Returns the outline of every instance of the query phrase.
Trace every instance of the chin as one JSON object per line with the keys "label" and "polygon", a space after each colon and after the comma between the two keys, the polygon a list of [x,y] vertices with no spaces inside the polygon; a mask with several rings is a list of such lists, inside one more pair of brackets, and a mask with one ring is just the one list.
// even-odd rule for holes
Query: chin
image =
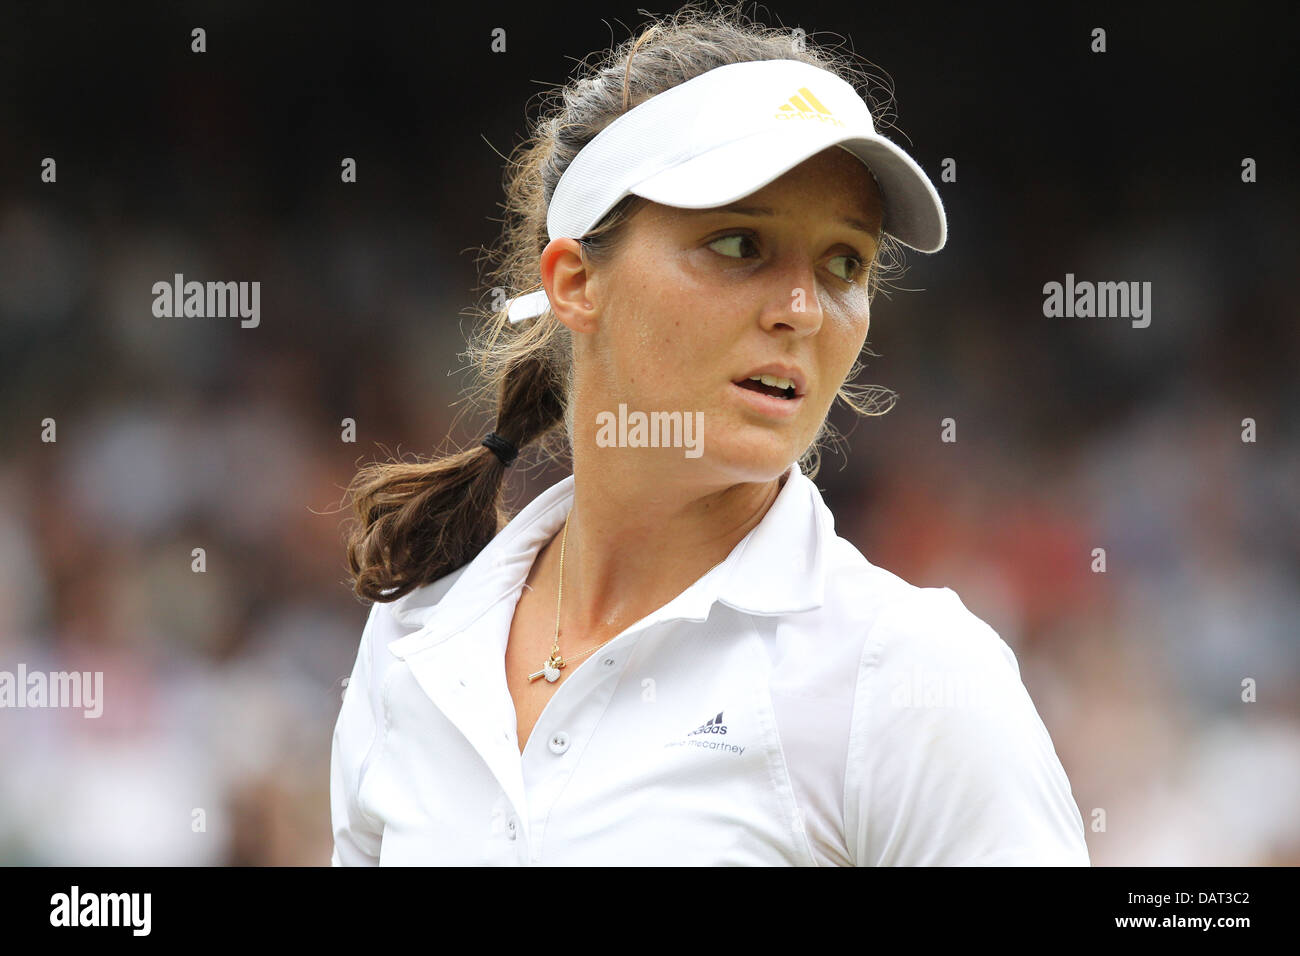
{"label": "chin", "polygon": [[710,462],[712,470],[723,473],[732,482],[763,482],[776,480],[798,459],[799,453],[790,448],[783,441],[778,448],[774,442],[770,447],[755,447],[754,443],[709,449],[701,460]]}

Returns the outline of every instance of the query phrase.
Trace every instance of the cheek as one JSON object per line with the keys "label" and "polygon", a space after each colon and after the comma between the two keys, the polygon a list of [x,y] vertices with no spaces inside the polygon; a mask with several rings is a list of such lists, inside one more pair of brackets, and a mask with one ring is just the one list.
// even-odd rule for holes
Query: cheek
{"label": "cheek", "polygon": [[608,388],[616,394],[624,394],[644,402],[649,394],[660,396],[680,389],[689,378],[685,373],[689,356],[686,351],[688,345],[685,321],[657,312],[643,313],[609,339]]}
{"label": "cheek", "polygon": [[621,323],[607,338],[607,388],[638,402],[698,406],[705,383],[717,378],[732,349],[727,339],[728,328],[736,324],[737,303],[703,281],[665,249],[657,255],[642,256],[627,265],[630,275],[638,269],[649,270],[651,261],[658,264],[652,283],[649,271],[641,271],[623,287],[630,292],[627,300],[615,302]]}
{"label": "cheek", "polygon": [[631,345],[635,353],[633,359],[657,364],[667,360],[678,349],[683,338],[683,330],[679,319],[673,318],[671,314],[660,314],[657,310],[654,314],[645,316],[635,330]]}
{"label": "cheek", "polygon": [[866,321],[856,320],[836,330],[836,334],[825,339],[821,366],[826,378],[827,390],[832,396],[843,383],[865,344],[868,329]]}
{"label": "cheek", "polygon": [[681,290],[662,289],[642,312],[640,320],[619,345],[627,349],[627,367],[640,370],[640,377],[660,387],[676,391],[683,391],[698,376],[689,374],[717,352],[704,333],[713,326],[699,306],[700,297]]}

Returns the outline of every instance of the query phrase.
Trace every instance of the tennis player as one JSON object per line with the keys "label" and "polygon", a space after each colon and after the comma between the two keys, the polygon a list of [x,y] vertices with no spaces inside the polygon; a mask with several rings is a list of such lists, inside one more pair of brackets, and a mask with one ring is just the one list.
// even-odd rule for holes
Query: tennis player
{"label": "tennis player", "polygon": [[[348,548],[357,594],[373,602],[332,741],[331,794],[335,865],[1089,865],[1082,823],[1068,781],[1007,644],[948,588],[919,588],[871,562],[843,537],[808,474],[833,400],[845,398],[869,329],[869,302],[890,241],[928,253],[945,245],[946,215],[933,185],[915,161],[879,131],[850,64],[774,29],[731,16],[682,10],[617,49],[556,97],[511,166],[497,284],[526,292],[490,315],[472,350],[495,424],[480,445],[435,461],[368,464],[350,488],[358,521]],[[569,455],[573,471],[508,520],[501,512],[503,477],[521,451]]]}

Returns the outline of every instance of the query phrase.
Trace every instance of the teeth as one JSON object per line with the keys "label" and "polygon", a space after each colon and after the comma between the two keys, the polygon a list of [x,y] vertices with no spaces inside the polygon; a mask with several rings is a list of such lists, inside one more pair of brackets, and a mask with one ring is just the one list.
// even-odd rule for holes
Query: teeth
{"label": "teeth", "polygon": [[794,384],[793,380],[768,374],[751,376],[749,380],[759,381],[763,384],[783,389],[793,388]]}

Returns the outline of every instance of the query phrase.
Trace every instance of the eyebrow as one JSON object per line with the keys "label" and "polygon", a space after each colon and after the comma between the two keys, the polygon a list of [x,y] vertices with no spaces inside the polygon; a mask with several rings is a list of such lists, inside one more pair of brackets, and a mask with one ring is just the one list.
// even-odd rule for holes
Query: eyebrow
{"label": "eyebrow", "polygon": [[[688,211],[702,214],[713,213],[732,213],[744,215],[763,216],[776,216],[775,210],[769,207],[761,206],[744,205],[733,203],[725,206],[690,210]],[[878,242],[879,230],[874,229],[867,223],[855,217],[842,217],[839,221],[853,229],[862,232],[871,238],[874,242]]]}

